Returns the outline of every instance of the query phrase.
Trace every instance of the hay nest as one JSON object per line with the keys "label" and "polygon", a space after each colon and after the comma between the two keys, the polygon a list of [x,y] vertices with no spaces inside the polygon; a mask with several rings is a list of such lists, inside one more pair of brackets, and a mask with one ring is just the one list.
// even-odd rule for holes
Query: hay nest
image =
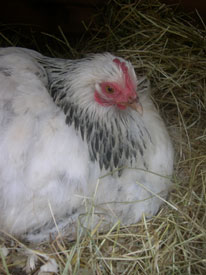
{"label": "hay nest", "polygon": [[[201,18],[197,15],[199,27],[195,27],[191,18],[157,1],[121,1],[115,0],[110,2],[108,6],[97,12],[95,22],[100,22],[92,26],[86,26],[85,34],[75,45],[71,46],[70,42],[61,31],[58,38],[48,34],[41,34],[42,43],[38,43],[33,31],[27,36],[19,32],[19,28],[1,26],[0,39],[0,45],[15,45],[29,47],[54,56],[77,57],[88,52],[95,52],[110,51],[131,60],[137,70],[144,69],[151,80],[153,89],[153,98],[168,126],[176,151],[176,157],[174,179],[174,188],[170,195],[169,200],[155,217],[149,220],[142,219],[138,224],[123,228],[119,224],[115,224],[112,229],[104,234],[99,234],[97,229],[82,238],[78,237],[75,243],[60,239],[34,247],[30,245],[24,245],[14,239],[0,239],[0,274],[23,274],[30,269],[30,274],[42,274],[45,264],[53,266],[53,274],[178,274],[206,274],[206,128],[206,28]],[[54,271],[58,264],[58,273]],[[36,259],[38,264],[33,264]]]}

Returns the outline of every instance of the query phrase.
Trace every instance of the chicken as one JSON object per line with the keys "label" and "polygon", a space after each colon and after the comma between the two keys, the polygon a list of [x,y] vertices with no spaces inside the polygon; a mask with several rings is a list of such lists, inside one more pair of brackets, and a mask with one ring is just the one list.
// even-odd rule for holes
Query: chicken
{"label": "chicken", "polygon": [[[121,58],[108,53],[90,55],[82,59],[70,60],[46,57],[32,50],[21,48],[0,48],[0,230],[32,242],[39,242],[55,236],[59,233],[74,236],[78,221],[81,217],[84,226],[91,227],[101,223],[100,229],[104,230],[119,220],[124,225],[136,223],[144,215],[150,217],[157,213],[161,204],[166,198],[171,185],[171,177],[173,170],[173,150],[168,133],[162,120],[150,98],[150,83],[144,75],[136,75],[131,63]],[[89,209],[93,209],[91,223],[86,224]]]}

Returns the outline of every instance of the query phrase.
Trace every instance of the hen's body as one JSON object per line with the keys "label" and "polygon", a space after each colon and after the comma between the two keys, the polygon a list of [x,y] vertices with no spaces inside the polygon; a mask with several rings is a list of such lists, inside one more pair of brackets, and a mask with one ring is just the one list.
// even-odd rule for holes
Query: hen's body
{"label": "hen's body", "polygon": [[[32,241],[39,241],[49,237],[49,233],[54,233],[56,229],[52,216],[54,216],[60,231],[64,229],[69,234],[75,231],[75,224],[79,214],[85,213],[85,201],[95,205],[95,213],[100,213],[106,220],[105,224],[120,219],[124,225],[134,223],[140,219],[143,213],[147,216],[151,216],[157,212],[162,202],[154,193],[165,198],[168,192],[170,180],[166,177],[171,176],[173,163],[173,152],[168,134],[162,121],[148,95],[148,85],[144,79],[138,78],[139,99],[143,107],[143,116],[129,108],[120,110],[113,106],[100,106],[93,98],[93,92],[90,88],[96,85],[94,81],[101,81],[101,70],[103,75],[107,67],[105,60],[109,63],[113,56],[109,54],[92,56],[81,60],[69,61],[44,57],[33,51],[16,48],[0,49],[0,229],[18,236],[25,237]],[[98,181],[98,177],[116,169],[120,171],[111,173]],[[110,77],[115,82],[115,76],[111,70]],[[135,169],[119,168],[130,167]]]}

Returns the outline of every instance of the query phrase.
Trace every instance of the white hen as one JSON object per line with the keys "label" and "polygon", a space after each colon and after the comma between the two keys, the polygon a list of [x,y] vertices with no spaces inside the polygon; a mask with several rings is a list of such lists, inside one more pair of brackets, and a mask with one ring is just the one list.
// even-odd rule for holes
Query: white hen
{"label": "white hen", "polygon": [[[150,216],[156,213],[162,203],[161,197],[166,198],[170,184],[170,178],[173,168],[173,151],[170,139],[163,122],[155,108],[149,96],[149,84],[146,78],[142,76],[136,76],[132,65],[123,59],[107,53],[103,54],[97,54],[78,60],[68,60],[45,57],[35,51],[18,48],[0,48],[0,229],[31,241],[41,241],[56,233],[54,218],[60,231],[69,234],[75,231],[78,215],[86,212],[85,202],[95,205],[95,223],[100,219],[104,218],[103,229],[109,224],[119,220],[124,224],[129,224],[137,222],[143,214]],[[106,177],[99,178],[107,173]]]}

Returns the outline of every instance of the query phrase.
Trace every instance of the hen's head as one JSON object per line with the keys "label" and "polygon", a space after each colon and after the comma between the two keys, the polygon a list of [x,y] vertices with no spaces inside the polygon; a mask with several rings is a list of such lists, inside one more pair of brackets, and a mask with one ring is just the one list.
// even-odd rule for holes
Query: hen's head
{"label": "hen's head", "polygon": [[[119,110],[119,111],[133,108],[141,114],[142,112],[142,107],[139,101],[137,90],[137,78],[133,67],[131,63],[119,57],[116,57],[109,53],[104,53],[102,54],[95,54],[82,59],[69,62],[68,65],[67,77],[63,73],[62,76],[57,75],[56,81],[58,90],[63,92],[66,90],[67,95],[66,100],[71,103],[85,110],[95,111],[99,112],[99,108],[103,112]],[[63,83],[64,88],[62,89],[58,87],[59,83]],[[60,93],[58,98],[61,98]],[[53,75],[52,79],[54,79]],[[55,85],[53,85],[54,89]],[[64,98],[63,103],[64,105]]]}
{"label": "hen's head", "polygon": [[130,63],[123,59],[112,55],[108,53],[102,54],[95,54],[79,60],[56,60],[56,67],[52,66],[48,67],[47,71],[51,69],[51,85],[50,92],[54,100],[62,109],[66,117],[66,122],[69,126],[74,125],[75,130],[81,134],[82,139],[87,142],[91,160],[99,162],[100,169],[105,168],[106,170],[110,167],[111,172],[113,168],[131,165],[138,155],[138,151],[142,157],[145,147],[145,141],[148,136],[142,123],[142,119],[131,109],[136,109],[139,113],[142,113],[142,107],[139,101],[138,94],[138,90],[142,93],[148,86],[143,84],[145,77],[138,76],[138,82],[134,69]]}
{"label": "hen's head", "polygon": [[102,59],[103,64],[102,65],[102,79],[95,84],[94,99],[96,102],[102,106],[115,106],[119,109],[123,110],[129,107],[141,113],[142,113],[142,107],[139,100],[136,89],[137,81],[135,73],[133,68],[131,64],[121,58],[118,58],[111,55],[105,55],[102,57],[107,57],[107,59]]}

